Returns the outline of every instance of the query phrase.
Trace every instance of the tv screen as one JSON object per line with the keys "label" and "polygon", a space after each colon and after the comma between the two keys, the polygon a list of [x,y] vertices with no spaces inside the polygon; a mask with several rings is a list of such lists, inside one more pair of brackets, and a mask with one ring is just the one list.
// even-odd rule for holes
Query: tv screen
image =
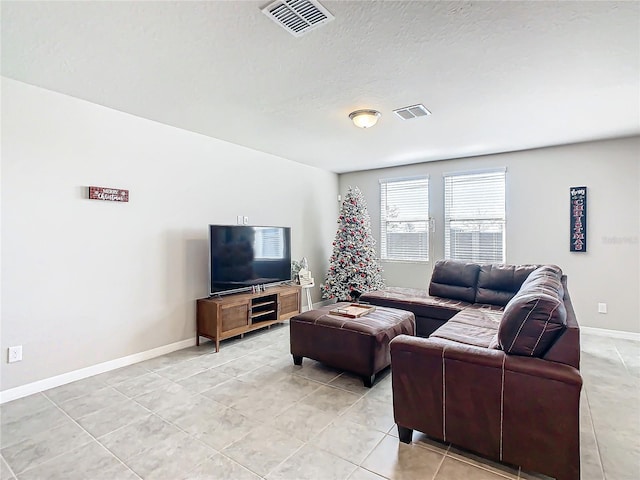
{"label": "tv screen", "polygon": [[291,259],[290,228],[274,226],[216,225],[209,225],[209,249],[210,295],[251,290],[254,286],[276,284],[291,280]]}

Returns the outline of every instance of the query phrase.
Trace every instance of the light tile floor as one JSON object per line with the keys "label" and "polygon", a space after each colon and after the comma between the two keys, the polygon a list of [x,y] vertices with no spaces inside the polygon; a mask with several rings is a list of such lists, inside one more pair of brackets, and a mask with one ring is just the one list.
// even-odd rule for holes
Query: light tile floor
{"label": "light tile floor", "polygon": [[[221,351],[215,354],[209,342],[1,405],[1,479],[121,480],[134,479],[180,480],[185,479],[248,479],[379,480],[384,478],[408,480],[490,480],[547,478],[480,458],[414,432],[412,445],[399,443],[393,420],[390,371],[385,372],[371,390],[363,387],[359,378],[305,359],[302,366],[294,366],[289,351],[288,323],[222,343]],[[637,480],[640,476],[640,342],[583,334],[582,372],[585,380],[581,408],[581,442],[582,476],[583,480]]]}

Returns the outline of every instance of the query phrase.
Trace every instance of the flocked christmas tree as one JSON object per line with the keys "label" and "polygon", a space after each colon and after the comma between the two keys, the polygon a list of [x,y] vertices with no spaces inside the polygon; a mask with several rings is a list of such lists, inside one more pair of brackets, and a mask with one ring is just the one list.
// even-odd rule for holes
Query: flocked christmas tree
{"label": "flocked christmas tree", "polygon": [[349,187],[348,192],[344,199],[338,221],[339,225],[333,245],[333,251],[330,261],[330,266],[325,283],[321,285],[322,298],[335,298],[341,301],[348,301],[357,298],[353,291],[361,293],[384,288],[384,281],[381,274],[382,270],[377,258],[375,247],[375,240],[371,234],[370,219],[364,197],[358,188]]}

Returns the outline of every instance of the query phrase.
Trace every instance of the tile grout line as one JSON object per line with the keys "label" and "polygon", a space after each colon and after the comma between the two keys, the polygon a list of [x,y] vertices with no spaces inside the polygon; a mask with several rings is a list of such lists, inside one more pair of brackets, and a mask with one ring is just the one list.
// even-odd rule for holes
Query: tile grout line
{"label": "tile grout line", "polygon": [[603,461],[597,434],[595,429],[595,425],[593,421],[593,417],[592,410],[590,405],[588,392],[584,385],[583,385],[586,403],[587,403],[588,409],[589,420],[591,425],[591,432],[593,435],[594,440],[598,457],[600,467],[600,471],[602,475],[601,479],[606,480]]}
{"label": "tile grout line", "polygon": [[[139,478],[142,478],[117,456],[107,448],[94,436],[83,427],[56,403],[47,396],[45,392],[42,392],[60,411],[70,420],[84,432],[103,449],[130,471]],[[91,443],[90,440],[75,449],[69,450],[53,457],[46,461],[24,470],[19,474],[21,474],[44,465],[72,452],[75,450]]]}
{"label": "tile grout line", "polygon": [[[178,430],[214,451],[213,454],[207,457],[189,472],[195,470],[195,468],[217,454],[221,454],[228,459],[235,462],[243,468],[248,469],[216,449],[203,442],[172,422],[138,402],[136,398],[147,393],[143,393],[135,396],[130,396],[116,389],[114,385],[116,385],[132,379],[127,379],[113,384],[105,384],[105,388],[109,387],[122,394],[127,399],[134,402],[149,413],[149,414],[158,418],[162,421],[173,426]],[[74,423],[85,432],[99,445],[124,466],[139,478],[141,478],[137,473],[113,452],[106,447],[100,440],[84,428],[55,402],[47,396],[45,392],[41,393],[59,410]],[[131,425],[134,421],[105,434],[110,435]],[[70,452],[66,452],[56,456],[39,465],[43,465]],[[144,377],[150,373],[156,373],[156,371],[146,369],[149,372],[134,378]],[[200,396],[207,399],[213,401],[200,393],[193,393],[191,397]],[[89,414],[84,417],[97,413],[109,407],[105,407]],[[87,395],[85,394],[65,401],[69,401],[77,399]],[[177,384],[175,381],[162,377],[172,383]],[[134,456],[137,456],[146,453],[146,451]],[[22,473],[30,469],[29,468],[21,472]],[[31,468],[36,468],[38,465]]]}
{"label": "tile grout line", "polygon": [[[235,443],[245,438],[250,432],[248,432],[235,441],[230,443],[220,450],[210,445],[196,437],[178,425],[167,419],[166,419],[157,413],[150,410],[140,404],[144,408],[148,410],[152,415],[156,416],[163,421],[174,427],[189,437],[214,451],[215,452],[200,462],[194,467],[186,472],[189,473],[193,471],[205,462],[211,459],[217,455],[220,455],[230,461],[238,465],[244,469],[261,477],[258,473],[245,466],[223,452],[222,450]],[[193,396],[199,395],[208,400],[216,402],[215,401],[206,397],[206,396],[199,394],[194,394]],[[224,410],[232,409],[230,407],[224,406]],[[141,455],[147,452],[143,452],[133,457]]]}
{"label": "tile grout line", "polygon": [[[262,475],[241,464],[221,451],[219,453],[246,469],[257,475],[261,478],[265,478],[292,457],[305,446],[308,442],[300,440],[303,444],[295,450],[269,471],[266,474]],[[311,395],[323,386],[328,386],[326,383],[316,380],[300,376],[310,382],[319,384],[316,388],[293,403],[291,407],[299,403],[303,400]],[[275,428],[279,430],[278,428],[268,423],[255,418],[247,417],[251,420],[259,423],[263,426]],[[228,445],[224,447],[225,449],[241,441],[252,432],[249,431],[238,439],[232,442]],[[237,375],[226,381],[235,380],[242,381]],[[243,415],[240,411],[232,409],[235,404],[225,407],[235,411]],[[330,423],[321,430],[322,431],[327,428]],[[246,374],[251,373],[252,369],[250,372],[246,372]],[[291,373],[291,375],[295,375],[295,373]],[[286,409],[278,415],[276,417],[285,411]],[[320,433],[319,431],[316,435]]]}
{"label": "tile grout line", "polygon": [[[343,387],[339,385],[334,385],[330,383],[334,381],[344,375],[344,372],[340,373],[327,381],[322,381],[298,375],[294,372],[292,372],[291,375],[295,375],[300,377],[310,382],[318,384],[318,388],[309,393],[298,400],[292,404],[292,406],[302,402],[305,398],[309,397],[321,387],[324,386],[348,393],[352,394],[359,395],[359,397],[353,404],[346,408],[343,412],[339,414],[336,418],[341,417],[348,413],[352,408],[366,396],[369,391],[362,393],[358,392],[354,392]],[[285,463],[303,448],[308,445],[310,445],[309,441],[303,441],[302,445],[271,470],[266,475],[273,473],[279,466]],[[253,471],[247,467],[239,463],[232,458],[228,456],[221,451],[218,451],[214,448],[213,450],[222,455],[228,459],[239,465],[243,468],[248,470],[260,476],[258,473]],[[182,431],[187,435],[192,436],[187,432],[182,429],[182,428],[170,421],[165,419],[156,413],[152,411],[149,412],[153,414]],[[244,357],[249,355],[251,353],[247,353],[247,354],[228,361],[207,369],[207,371],[211,370],[218,367],[222,366],[232,361],[237,360]],[[235,379],[242,382],[241,376],[249,374],[262,367],[256,367],[256,368],[244,373],[239,376],[234,376],[228,380]],[[333,422],[332,421],[315,434],[314,437],[318,435],[327,429]],[[337,457],[342,459],[351,464],[354,465],[354,471],[360,466],[346,459],[339,456]],[[230,444],[239,442],[251,432],[247,432],[243,437]],[[382,435],[381,441],[387,436],[386,432],[380,432]],[[263,425],[269,425],[267,422],[257,421]],[[334,454],[319,447],[322,450],[331,455],[335,455]],[[367,458],[375,448],[379,443],[367,454]],[[231,405],[225,408],[233,409]],[[202,392],[193,395],[200,395]],[[196,467],[189,471],[193,471]],[[267,348],[269,347],[264,347],[263,350]],[[186,361],[193,360],[194,359],[190,359]],[[135,401],[134,397],[131,399]],[[210,445],[204,444],[208,447]],[[206,396],[202,396],[206,398]],[[197,438],[193,437],[197,440]],[[161,375],[160,373],[157,374]]]}
{"label": "tile grout line", "polygon": [[386,432],[383,437],[381,439],[373,448],[367,455],[363,461],[357,466],[360,468],[364,468],[364,469],[384,478],[389,478],[376,472],[362,467],[362,465],[371,455],[380,444],[386,439],[387,435]]}
{"label": "tile grout line", "polygon": [[[162,417],[159,413],[149,409],[149,408],[135,400],[135,398],[145,394],[142,394],[135,397],[126,397],[144,409],[151,415],[172,426],[189,437],[210,449],[214,452],[212,455],[206,457],[203,461],[199,463],[193,468],[187,472],[188,474],[206,461],[219,454],[239,465],[246,470],[252,471],[245,466],[237,462],[220,451],[204,442],[183,429],[178,425],[169,420]],[[99,445],[113,456],[129,470],[133,472],[138,478],[142,478],[128,465],[113,452],[106,447],[99,439],[94,436],[80,425],[78,423],[78,426],[87,432]],[[110,435],[127,427],[136,422],[134,421],[113,430],[103,435]],[[148,450],[135,455],[131,458],[146,454]],[[191,397],[200,396],[202,394],[196,393]],[[214,401],[204,396],[201,397]],[[72,421],[76,421],[73,418],[69,417]]]}
{"label": "tile grout line", "polygon": [[[447,450],[444,455],[450,458],[480,469],[490,473],[496,475],[506,478],[510,480],[516,480],[520,478],[520,466],[514,466],[517,470],[514,478],[510,473],[503,472],[496,468],[495,469],[491,469],[484,465],[476,463],[472,460],[464,456],[460,455],[460,458],[452,456],[450,451],[452,446],[450,443]],[[498,462],[497,461],[498,465],[509,467],[509,465]]]}
{"label": "tile grout line", "polygon": [[623,357],[614,342],[613,345],[614,348],[624,367],[625,371],[628,375],[631,375],[631,373]]}
{"label": "tile grout line", "polygon": [[[358,469],[360,465],[356,464],[321,447],[311,444],[310,440],[318,436],[328,429],[333,423],[335,418],[317,432],[308,440],[295,439],[302,441],[302,445],[285,458],[262,477],[265,478],[284,464],[306,446],[316,448],[345,461],[355,466],[350,475]],[[343,372],[325,382],[293,373],[290,375],[295,375],[307,381],[318,384],[317,388],[300,398],[278,415],[276,417],[280,415],[290,408],[300,403],[305,399],[309,397],[323,386],[346,392],[351,394],[358,395],[358,393],[329,384],[344,374]],[[365,392],[351,405],[334,418],[342,417],[361,400],[363,399],[367,392]],[[366,459],[385,437],[387,433],[381,432],[383,434],[382,438],[367,455],[365,458]],[[277,427],[267,424],[266,425],[277,429]]]}
{"label": "tile grout line", "polygon": [[443,455],[441,460],[436,470],[433,475],[432,480],[436,480],[436,478],[441,469],[444,462],[447,457],[446,453],[447,453],[450,447],[450,443],[449,446],[447,450]]}
{"label": "tile grout line", "polygon": [[7,461],[2,456],[1,460],[6,466],[9,470],[10,474],[12,475],[14,479],[17,479],[17,475]]}
{"label": "tile grout line", "polygon": [[[333,388],[327,382],[324,382],[299,375],[302,378],[306,380],[311,382],[318,383],[318,387],[292,404],[294,406],[300,403],[305,399],[309,397],[314,393],[318,391],[322,386]],[[265,478],[292,457],[309,443],[308,439],[307,441],[303,441],[303,444],[291,454],[287,457],[264,476]],[[326,431],[333,422],[333,420],[326,425],[313,435],[311,438],[314,438],[322,433],[322,432]],[[350,405],[341,415],[337,415],[336,418],[340,416],[350,409],[354,405]],[[343,374],[340,374],[333,378],[329,381],[332,381],[341,376]],[[316,447],[332,455],[332,453],[325,450],[319,447]],[[295,373],[291,374],[295,376]],[[356,464],[356,469],[358,467]],[[349,461],[344,459],[342,460]],[[354,404],[358,402],[356,401]]]}
{"label": "tile grout line", "polygon": [[[251,471],[257,474],[261,478],[265,478],[274,471],[281,465],[285,463],[287,460],[293,456],[304,447],[308,443],[300,440],[302,443],[302,445],[276,465],[269,471],[263,475],[258,474],[258,472]],[[292,404],[292,406],[295,405],[319,389],[321,385],[319,385],[316,389],[301,398]],[[251,433],[251,431],[249,431],[239,439],[229,444],[226,448],[230,446],[239,442]],[[270,427],[279,430],[278,428],[265,422],[262,422],[262,426]],[[247,417],[254,421],[261,422],[253,418]],[[227,408],[232,409],[232,405]],[[280,414],[276,415],[277,418]],[[233,377],[237,379],[239,377]],[[315,383],[320,383],[319,381]],[[310,379],[306,379],[310,381]]]}
{"label": "tile grout line", "polygon": [[[239,465],[243,468],[247,469],[247,468],[216,449],[208,445],[184,430],[177,425],[161,416],[135,400],[136,396],[131,396],[124,394],[113,386],[131,379],[127,379],[114,384],[110,384],[103,382],[101,382],[104,389],[109,388],[122,394],[124,398],[126,398],[134,402],[145,410],[150,414],[171,425],[189,437],[192,438],[207,447],[212,449],[214,453],[206,459],[209,459],[215,455],[220,454]],[[139,477],[125,462],[112,452],[104,445],[92,434],[83,427],[73,418],[57,403],[44,392],[40,392],[46,399],[52,405],[74,424],[79,427],[81,431],[85,432],[89,437],[99,445],[125,467]],[[69,450],[53,457],[46,461],[23,470],[21,473],[46,464],[60,457],[69,453]],[[174,380],[169,379],[158,373],[158,372],[171,367],[167,367],[157,370],[151,370],[145,367],[144,368],[148,371],[143,376],[153,373],[167,380],[172,383],[177,384]],[[245,355],[242,355],[236,359],[231,359],[228,361],[207,369],[207,371],[243,357],[249,355],[250,352]],[[78,399],[90,394],[83,393],[83,394],[70,398],[61,403]],[[131,424],[127,424],[108,433],[111,434],[126,427]],[[201,355],[197,357],[186,359],[178,363],[183,363],[200,357]],[[89,414],[85,415],[86,416],[97,413],[101,410],[109,407],[105,407]],[[12,468],[7,464],[13,476],[17,476]],[[200,396],[201,392],[199,393],[193,393],[192,396],[195,397],[196,395]],[[89,445],[89,441],[81,446]],[[314,383],[318,383],[320,388],[320,382],[313,381]],[[208,397],[202,395],[203,399]],[[232,378],[238,378],[237,376]],[[312,380],[308,379],[306,380],[310,381]]]}
{"label": "tile grout line", "polygon": [[[218,455],[239,466],[243,469],[256,475],[261,478],[266,478],[257,472],[242,464],[222,451],[232,445],[242,440],[252,432],[249,431],[236,440],[231,442],[220,450],[210,445],[191,434],[175,423],[163,417],[156,412],[150,410],[146,407],[136,402],[152,414],[156,416],[165,422],[171,425],[191,438],[214,451],[214,453],[206,458],[186,473],[192,472],[207,461]],[[220,404],[224,410],[233,410],[233,405],[224,405],[219,402],[204,395],[203,392],[208,391],[233,380],[242,381],[237,375],[233,376],[229,375],[230,378],[208,389],[199,392],[193,393],[192,397],[199,396],[207,400]],[[248,353],[211,367],[205,370],[205,372],[212,370],[249,355],[254,352],[248,352]],[[268,424],[254,418],[246,417],[253,421],[257,422],[261,426],[268,426]],[[242,374],[248,374],[262,367],[258,367]],[[269,347],[265,347],[257,351],[268,348]],[[190,378],[196,375],[194,375],[184,378]],[[131,400],[136,401],[133,397]]]}
{"label": "tile grout line", "polygon": [[[272,473],[294,456],[307,445],[311,445],[308,440],[306,441],[302,441],[302,445],[295,450],[290,454],[263,476],[256,472],[241,464],[232,458],[227,455],[222,451],[219,451],[213,448],[216,452],[221,455],[233,462],[239,465],[243,468],[257,475],[262,478],[265,478]],[[319,384],[317,388],[302,397],[292,404],[291,406],[294,406],[313,394],[323,386],[343,391],[349,393],[358,395],[357,393],[345,389],[338,386],[331,385],[329,382],[325,382],[300,375],[297,375],[294,371],[289,375],[295,375],[300,377],[310,382]],[[239,381],[243,381],[240,377],[255,371],[262,367],[256,367],[256,368],[244,373],[239,376],[234,376],[226,381],[231,381],[233,378]],[[343,412],[337,417],[342,416],[346,413],[369,392],[364,392],[366,393],[361,394],[359,399],[351,405]],[[207,369],[207,371],[218,367],[226,364],[230,362],[244,357],[249,355],[254,352],[250,352],[245,355],[236,358]],[[330,422],[324,427],[319,431],[314,434],[312,438],[317,436],[327,429],[334,421]],[[168,420],[166,420],[162,417],[157,415],[162,419],[179,429],[189,436],[191,436],[189,433],[181,429],[179,426]],[[240,438],[226,446],[225,449],[229,446],[242,441],[250,432],[248,432]],[[354,470],[349,474],[351,475],[360,466],[348,460],[338,456],[338,458],[341,458],[354,466]],[[252,420],[262,424],[262,426],[270,426],[269,422],[263,422],[257,419],[252,419]],[[338,378],[344,374],[343,372],[333,377],[328,381],[333,381]],[[332,455],[334,454],[323,449],[319,447],[316,447]],[[225,407],[229,409],[233,410],[233,405]],[[386,434],[384,432],[380,432],[384,435],[380,441],[385,438]],[[270,347],[264,347],[258,350],[264,350]],[[367,457],[369,456],[371,452],[367,453]],[[199,393],[195,395],[200,395],[202,392]],[[208,398],[204,394],[203,397]],[[204,444],[211,448],[208,444]],[[196,466],[191,471],[195,470]],[[371,451],[372,451],[376,448],[374,447]],[[214,386],[212,389],[216,387]],[[375,446],[377,446],[380,442]],[[203,463],[201,462],[199,465]]]}

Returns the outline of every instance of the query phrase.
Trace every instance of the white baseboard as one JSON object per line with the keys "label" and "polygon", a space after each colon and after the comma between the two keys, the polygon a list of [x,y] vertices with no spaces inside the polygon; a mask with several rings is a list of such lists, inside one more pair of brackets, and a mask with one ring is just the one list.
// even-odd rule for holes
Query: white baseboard
{"label": "white baseboard", "polygon": [[0,392],[0,404],[21,398],[69,383],[140,362],[195,345],[195,338],[191,338],[138,353],[66,373],[10,389]]}
{"label": "white baseboard", "polygon": [[640,333],[631,332],[598,328],[594,327],[588,327],[580,326],[580,330],[586,333],[594,335],[612,338],[627,339],[629,340],[640,341]]}

